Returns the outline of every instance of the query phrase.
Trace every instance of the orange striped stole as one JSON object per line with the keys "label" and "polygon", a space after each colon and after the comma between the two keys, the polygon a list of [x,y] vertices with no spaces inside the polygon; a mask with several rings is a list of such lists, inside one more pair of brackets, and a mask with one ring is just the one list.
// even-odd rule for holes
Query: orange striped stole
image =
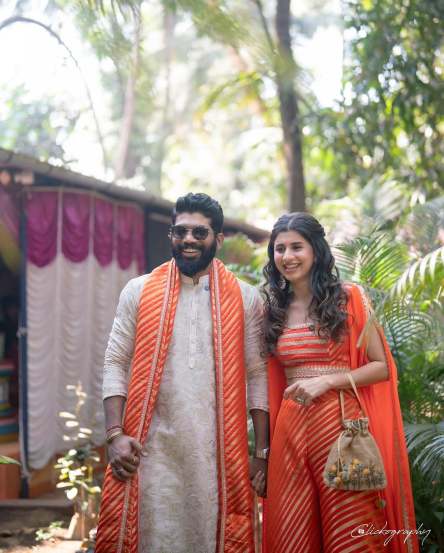
{"label": "orange striped stole", "polygon": [[[381,493],[386,502],[385,513],[389,529],[403,530],[394,536],[390,544],[390,553],[418,553],[420,548],[416,532],[416,524],[408,455],[405,440],[397,386],[397,368],[382,328],[376,322],[376,327],[383,345],[389,373],[389,380],[360,388],[360,395],[370,422],[370,429],[381,451],[387,476],[387,487]],[[357,368],[368,362],[366,351],[366,339],[359,348],[360,338],[366,335],[368,319],[371,313],[371,307],[362,287],[355,285],[346,286],[349,295],[348,312],[353,315],[350,326],[351,364],[352,368]],[[407,532],[412,532],[409,538],[405,539]]]}
{"label": "orange striped stole", "polygon": [[[216,375],[219,503],[217,546],[216,553],[253,553],[252,502],[248,473],[248,454],[246,416],[243,315],[243,303],[239,285],[233,274],[218,260],[213,260],[210,273],[210,281]],[[180,274],[173,259],[154,270],[147,279],[141,297],[137,323],[135,348],[124,421],[125,432],[144,443],[147,438],[171,338],[180,286]],[[115,480],[108,465],[105,477],[95,553],[138,553],[138,527],[139,489],[138,474],[126,483]]]}

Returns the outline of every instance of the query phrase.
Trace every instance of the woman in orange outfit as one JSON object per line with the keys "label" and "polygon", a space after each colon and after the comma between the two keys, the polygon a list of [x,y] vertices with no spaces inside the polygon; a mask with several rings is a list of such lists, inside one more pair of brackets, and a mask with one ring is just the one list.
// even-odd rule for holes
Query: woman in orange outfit
{"label": "woman in orange outfit", "polygon": [[[264,509],[264,549],[266,553],[418,552],[418,546],[408,464],[396,385],[396,368],[381,329],[375,322],[368,323],[371,312],[367,299],[358,286],[341,284],[323,228],[316,219],[305,213],[293,213],[279,218],[273,229],[268,249],[269,260],[264,270],[266,278],[266,340],[272,356],[269,371],[270,393],[271,449],[268,472],[267,497]],[[346,414],[351,418],[359,416],[359,406],[346,373],[351,372],[370,422],[370,429],[381,451],[387,476],[387,487],[381,491],[348,491],[329,488],[324,484],[322,476],[330,449],[342,430],[338,390],[344,390]]]}

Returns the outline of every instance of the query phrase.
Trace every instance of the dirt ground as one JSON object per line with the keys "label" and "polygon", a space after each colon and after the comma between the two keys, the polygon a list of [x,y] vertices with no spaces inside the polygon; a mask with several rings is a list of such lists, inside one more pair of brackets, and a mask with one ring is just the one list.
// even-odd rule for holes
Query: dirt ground
{"label": "dirt ground", "polygon": [[81,542],[79,541],[64,541],[56,539],[52,542],[42,542],[41,544],[33,546],[12,546],[0,547],[0,553],[76,553],[79,549]]}
{"label": "dirt ground", "polygon": [[37,530],[47,528],[49,524],[55,521],[60,521],[62,528],[67,529],[72,515],[72,508],[59,508],[55,509],[47,508],[8,508],[0,507],[0,553],[74,553],[80,549],[81,541],[69,541],[58,538],[54,538],[44,541],[40,541],[36,540],[36,534]]}

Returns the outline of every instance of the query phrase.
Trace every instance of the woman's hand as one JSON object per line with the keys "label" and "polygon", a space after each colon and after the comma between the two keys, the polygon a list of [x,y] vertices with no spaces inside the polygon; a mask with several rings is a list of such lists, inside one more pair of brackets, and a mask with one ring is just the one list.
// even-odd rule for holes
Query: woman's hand
{"label": "woman's hand", "polygon": [[290,399],[299,403],[305,406],[310,406],[313,402],[313,400],[330,390],[331,387],[328,379],[323,374],[322,376],[304,379],[299,380],[286,388],[283,395],[284,399]]}

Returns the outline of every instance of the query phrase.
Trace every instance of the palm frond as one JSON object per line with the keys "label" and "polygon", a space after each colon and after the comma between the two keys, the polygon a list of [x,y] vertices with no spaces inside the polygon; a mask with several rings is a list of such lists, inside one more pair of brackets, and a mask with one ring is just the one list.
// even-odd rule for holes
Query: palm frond
{"label": "palm frond", "polygon": [[407,350],[412,351],[421,346],[430,339],[434,326],[434,321],[428,314],[411,310],[403,306],[397,306],[397,309],[390,311],[384,316],[377,317],[383,326],[390,345],[395,355],[399,355],[400,350]]}
{"label": "palm frond", "polygon": [[221,107],[227,107],[241,95],[253,99],[257,99],[260,94],[260,89],[263,84],[263,77],[256,71],[243,71],[238,73],[233,77],[226,81],[214,87],[206,96],[197,114],[198,116],[202,116],[216,104]]}
{"label": "palm frond", "polygon": [[444,246],[442,246],[425,255],[420,259],[417,260],[407,267],[399,279],[393,286],[390,292],[392,296],[401,296],[407,293],[419,283],[423,285],[428,277],[433,280],[438,266],[444,266]]}
{"label": "palm frond", "polygon": [[[399,296],[394,295],[392,291],[405,273],[409,258],[406,246],[393,238],[392,232],[385,232],[375,229],[371,236],[360,236],[345,244],[340,245],[335,248],[335,256],[337,265],[343,278],[356,282],[364,286],[373,304],[376,319],[381,323],[393,352],[398,361],[402,361],[405,353],[414,351],[429,341],[436,327],[436,321],[428,312],[405,295]],[[427,268],[434,260],[427,259]],[[400,363],[401,371],[404,363]]]}
{"label": "palm frond", "polygon": [[412,464],[418,468],[426,478],[433,482],[444,482],[444,421],[436,424],[406,424],[404,429],[406,438],[407,446]]}
{"label": "palm frond", "polygon": [[337,265],[343,278],[361,283],[372,288],[377,288],[383,290],[389,290],[399,278],[408,260],[407,249],[402,243],[395,241],[390,234],[376,230],[369,236],[359,237],[348,243],[336,246],[334,250]]}

